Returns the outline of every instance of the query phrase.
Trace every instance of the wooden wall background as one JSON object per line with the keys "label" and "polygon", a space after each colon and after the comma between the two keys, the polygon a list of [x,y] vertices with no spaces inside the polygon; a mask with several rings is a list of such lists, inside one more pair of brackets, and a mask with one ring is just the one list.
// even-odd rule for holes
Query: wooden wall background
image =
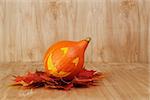
{"label": "wooden wall background", "polygon": [[79,40],[88,36],[92,37],[92,41],[87,50],[86,55],[86,61],[99,62],[103,62],[105,63],[110,62],[133,63],[137,62],[146,63],[150,62],[149,58],[150,52],[150,0],[0,0],[0,62],[15,62],[38,61],[42,61],[43,55],[46,50],[50,45],[56,41],[61,40]]}

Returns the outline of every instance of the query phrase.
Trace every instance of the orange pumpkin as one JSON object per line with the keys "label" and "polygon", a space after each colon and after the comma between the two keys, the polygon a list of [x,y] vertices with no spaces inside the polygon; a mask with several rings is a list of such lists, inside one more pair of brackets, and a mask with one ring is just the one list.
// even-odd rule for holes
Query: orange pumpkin
{"label": "orange pumpkin", "polygon": [[44,58],[44,64],[46,72],[51,75],[55,77],[71,79],[78,74],[81,69],[83,68],[84,60],[84,53],[89,42],[90,42],[91,38],[86,38],[86,39],[79,41],[62,41],[58,42],[50,47],[47,51]]}

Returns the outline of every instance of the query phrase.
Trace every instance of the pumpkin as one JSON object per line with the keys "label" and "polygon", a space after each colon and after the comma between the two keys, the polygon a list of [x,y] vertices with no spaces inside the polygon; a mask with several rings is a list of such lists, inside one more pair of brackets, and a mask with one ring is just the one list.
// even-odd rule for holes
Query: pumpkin
{"label": "pumpkin", "polygon": [[47,73],[55,77],[70,79],[72,79],[83,69],[84,59],[84,54],[89,42],[90,42],[91,38],[89,37],[85,39],[80,41],[61,41],[54,44],[49,48],[45,54],[44,60],[44,64],[46,72]]}

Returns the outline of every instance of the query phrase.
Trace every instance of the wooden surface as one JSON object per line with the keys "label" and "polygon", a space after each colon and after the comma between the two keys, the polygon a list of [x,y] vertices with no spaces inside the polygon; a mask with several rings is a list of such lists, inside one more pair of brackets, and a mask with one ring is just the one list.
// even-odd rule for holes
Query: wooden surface
{"label": "wooden surface", "polygon": [[88,48],[87,53],[86,61],[101,62],[107,63],[108,62],[123,62],[121,63],[130,62],[134,63],[137,62],[147,63],[150,53],[150,12],[149,14],[150,6],[150,0],[0,0],[0,58],[0,62],[16,62],[37,61],[41,61],[46,50],[51,44],[59,40],[79,40],[89,36],[92,37],[92,41]]}
{"label": "wooden surface", "polygon": [[106,78],[99,82],[99,86],[95,86],[87,88],[83,88],[73,89],[69,91],[56,90],[48,89],[43,89],[43,88],[31,90],[23,90],[22,88],[18,87],[11,87],[7,86],[12,82],[12,75],[22,75],[26,73],[24,72],[31,71],[35,71],[35,69],[44,70],[41,68],[43,68],[42,64],[34,63],[23,64],[15,63],[10,63],[8,64],[0,64],[0,100],[149,100],[148,96],[149,96],[150,92],[148,91],[149,87],[148,75],[150,71],[150,69],[148,69],[148,64],[114,64],[108,64],[92,63],[86,64],[86,68],[91,69],[92,69],[103,72],[108,73],[108,75]]}

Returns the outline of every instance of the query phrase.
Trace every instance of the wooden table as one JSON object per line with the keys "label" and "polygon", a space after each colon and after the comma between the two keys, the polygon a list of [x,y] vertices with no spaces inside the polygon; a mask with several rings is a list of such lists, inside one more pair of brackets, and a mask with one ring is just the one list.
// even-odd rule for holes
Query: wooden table
{"label": "wooden table", "polygon": [[90,63],[86,64],[87,69],[92,69],[103,72],[108,73],[108,75],[106,78],[99,82],[99,86],[94,86],[87,88],[83,88],[71,89],[70,91],[66,91],[50,89],[45,89],[41,88],[37,89],[31,89],[23,90],[22,88],[18,87],[12,87],[8,86],[12,81],[12,75],[22,75],[29,71],[35,71],[35,69],[43,70],[42,64],[38,63],[23,63],[25,64],[19,63],[11,63],[7,64],[0,64],[0,100],[148,100],[149,94],[148,89],[149,91],[149,77],[148,75],[150,71],[148,68],[148,64],[113,64]]}

